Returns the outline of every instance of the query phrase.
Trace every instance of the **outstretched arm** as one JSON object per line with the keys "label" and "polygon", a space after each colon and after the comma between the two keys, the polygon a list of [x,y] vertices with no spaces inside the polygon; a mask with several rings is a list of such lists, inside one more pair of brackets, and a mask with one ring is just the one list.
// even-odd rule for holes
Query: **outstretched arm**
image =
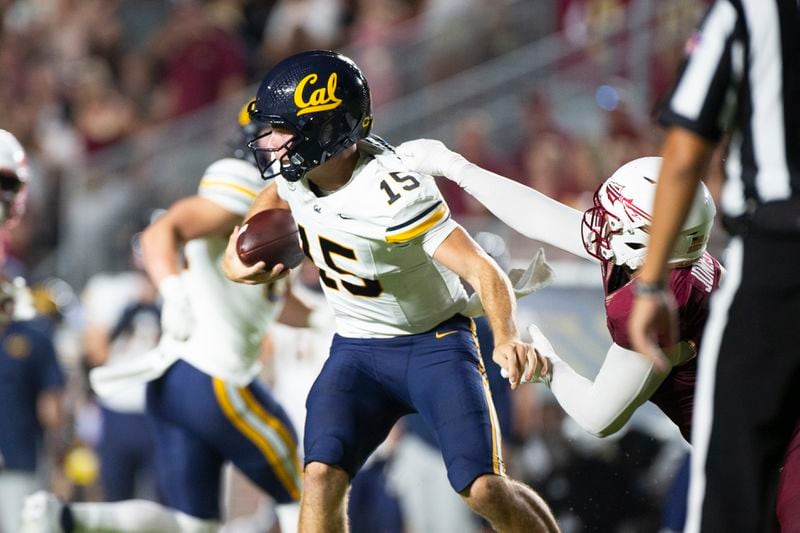
{"label": "outstretched arm", "polygon": [[459,154],[450,150],[440,141],[421,139],[403,143],[397,149],[397,153],[412,171],[433,175],[440,175],[455,182],[481,203],[508,226],[529,238],[549,244],[583,258],[595,261],[584,249],[581,236],[582,213],[527,186],[484,169],[470,162]]}
{"label": "outstretched arm", "polygon": [[141,241],[145,268],[153,283],[158,286],[164,279],[179,273],[182,268],[180,250],[183,244],[190,240],[213,235],[226,236],[241,220],[241,216],[231,212],[211,200],[198,196],[192,196],[178,201],[169,208],[167,212],[145,230]]}
{"label": "outstretched arm", "polygon": [[563,409],[586,431],[598,437],[604,437],[614,434],[626,424],[636,409],[649,399],[669,373],[669,370],[661,371],[656,368],[653,363],[637,353],[612,343],[598,374],[593,381],[577,373],[569,364],[558,357],[549,342],[535,326],[530,326],[529,330],[533,341],[533,346],[538,352],[551,360],[552,372],[550,387],[552,392]]}
{"label": "outstretched arm", "polygon": [[644,265],[639,270],[637,282],[639,289],[634,302],[628,325],[631,342],[636,350],[650,358],[658,364],[665,365],[655,340],[659,336],[676,339],[678,335],[677,316],[672,295],[664,286],[669,256],[682,225],[690,209],[696,190],[713,152],[715,144],[689,130],[675,126],[668,130],[662,149],[663,162],[657,182],[650,236]]}

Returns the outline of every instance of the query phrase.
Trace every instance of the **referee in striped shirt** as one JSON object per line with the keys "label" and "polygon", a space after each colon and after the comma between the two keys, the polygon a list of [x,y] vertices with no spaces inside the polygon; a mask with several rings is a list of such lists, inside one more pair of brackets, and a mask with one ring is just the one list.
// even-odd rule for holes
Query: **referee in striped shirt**
{"label": "referee in striped shirt", "polygon": [[[715,294],[700,356],[692,441],[694,445],[686,532],[749,532],[772,531],[777,517],[784,531],[800,531],[800,438],[793,430],[800,414],[800,204],[800,8],[797,0],[716,0],[687,45],[687,59],[660,118],[668,128],[662,149],[663,165],[658,182],[647,260],[638,277],[636,299],[630,323],[631,338],[637,351],[657,357],[653,339],[657,333],[674,333],[675,317],[664,289],[665,263],[714,148],[724,136],[728,141],[725,166],[727,178],[721,200],[725,226],[731,236],[726,258],[727,271],[719,291]],[[778,491],[778,480],[782,463],[784,467]]]}

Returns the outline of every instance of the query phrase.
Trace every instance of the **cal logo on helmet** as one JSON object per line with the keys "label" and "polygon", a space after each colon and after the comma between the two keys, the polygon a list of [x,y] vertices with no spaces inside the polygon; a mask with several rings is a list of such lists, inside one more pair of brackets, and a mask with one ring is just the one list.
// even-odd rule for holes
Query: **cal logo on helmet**
{"label": "cal logo on helmet", "polygon": [[300,80],[296,87],[294,95],[294,102],[298,109],[297,116],[312,113],[334,109],[342,104],[342,100],[336,97],[335,93],[337,86],[337,75],[334,71],[330,75],[325,86],[313,89],[306,100],[304,96],[307,87],[312,87],[318,82],[318,75],[314,73],[309,74]]}

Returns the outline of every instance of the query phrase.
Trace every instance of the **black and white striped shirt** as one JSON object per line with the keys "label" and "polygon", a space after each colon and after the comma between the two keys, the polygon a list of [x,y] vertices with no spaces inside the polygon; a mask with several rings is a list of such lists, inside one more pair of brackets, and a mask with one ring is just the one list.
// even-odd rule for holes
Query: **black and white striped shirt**
{"label": "black and white striped shirt", "polygon": [[797,0],[716,0],[686,45],[687,58],[674,89],[659,117],[662,123],[686,128],[711,141],[718,141],[726,130],[732,134],[725,163],[727,179],[722,196],[722,209],[725,214],[735,217],[749,212],[759,204],[790,199],[800,199],[800,8]]}

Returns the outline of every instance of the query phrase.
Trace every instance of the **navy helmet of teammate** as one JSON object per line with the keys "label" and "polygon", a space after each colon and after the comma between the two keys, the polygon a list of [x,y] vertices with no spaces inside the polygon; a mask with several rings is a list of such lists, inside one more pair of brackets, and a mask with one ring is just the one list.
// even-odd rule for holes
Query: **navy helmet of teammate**
{"label": "navy helmet of teammate", "polygon": [[264,126],[251,118],[249,112],[249,108],[256,102],[254,97],[246,102],[240,109],[238,116],[238,131],[236,136],[231,140],[230,145],[234,157],[238,159],[244,160],[256,166],[256,161],[254,153],[248,146],[249,141],[258,136]]}

